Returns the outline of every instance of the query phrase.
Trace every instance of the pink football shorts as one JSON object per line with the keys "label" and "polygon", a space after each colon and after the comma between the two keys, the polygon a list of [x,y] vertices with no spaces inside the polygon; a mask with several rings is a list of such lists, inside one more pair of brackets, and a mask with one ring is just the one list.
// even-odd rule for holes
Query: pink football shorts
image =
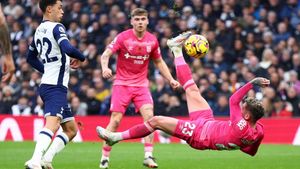
{"label": "pink football shorts", "polygon": [[202,130],[204,124],[208,121],[214,120],[213,113],[211,109],[206,109],[208,110],[201,110],[189,113],[190,119],[191,120],[179,120],[176,127],[175,131],[173,135],[179,138],[184,140],[192,147],[196,149],[206,149],[208,145],[205,144],[205,141],[201,140],[200,139],[201,134]]}
{"label": "pink football shorts", "polygon": [[146,104],[153,104],[153,100],[150,92],[148,88],[148,87],[129,86],[115,85],[114,85],[112,89],[112,95],[110,108],[110,112],[120,112],[124,114],[127,108],[131,101],[134,103],[136,112],[138,112],[141,107]]}

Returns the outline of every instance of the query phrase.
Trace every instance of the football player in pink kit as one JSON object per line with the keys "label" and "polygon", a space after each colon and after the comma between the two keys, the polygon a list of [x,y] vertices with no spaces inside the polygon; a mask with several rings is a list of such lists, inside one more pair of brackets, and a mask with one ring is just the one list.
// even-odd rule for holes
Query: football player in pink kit
{"label": "football player in pink kit", "polygon": [[190,120],[181,120],[169,117],[157,116],[154,117],[142,124],[137,125],[123,132],[111,132],[99,126],[97,128],[98,135],[110,145],[112,145],[121,140],[133,139],[146,136],[156,130],[162,130],[174,136],[184,140],[193,148],[201,150],[209,149],[218,150],[233,150],[238,149],[250,155],[254,156],[256,153],[264,135],[263,130],[263,126],[258,121],[264,114],[264,109],[259,101],[253,98],[248,98],[243,101],[243,98],[254,85],[264,87],[269,85],[270,81],[264,78],[256,78],[246,84],[234,93],[230,98],[230,119],[226,121],[215,120],[211,109],[206,101],[201,95],[198,88],[192,78],[191,72],[182,55],[182,42],[192,33],[186,32],[168,41],[168,45],[172,51],[175,57],[175,63],[177,76],[180,83],[186,91],[187,103],[189,112]]}
{"label": "football player in pink kit", "polygon": [[[149,82],[147,78],[149,61],[152,59],[154,63],[161,73],[169,82],[172,88],[177,88],[181,85],[172,76],[166,64],[161,57],[159,45],[157,38],[152,34],[147,31],[148,19],[148,12],[140,7],[131,11],[131,24],[133,28],[120,33],[108,46],[102,55],[101,58],[102,73],[104,78],[112,78],[112,70],[108,66],[109,58],[114,53],[118,53],[116,75],[113,85],[110,111],[111,113],[111,118],[106,130],[116,131],[128,105],[133,102],[137,111],[139,111],[145,121],[146,121],[153,117],[153,101],[150,92],[148,88]],[[159,167],[154,160],[152,153],[153,149],[153,136],[149,135],[145,140],[144,148],[145,152],[145,158],[143,164],[148,167],[153,168]],[[102,168],[108,168],[109,157],[111,149],[111,147],[104,143],[102,150],[102,155],[99,167]]]}

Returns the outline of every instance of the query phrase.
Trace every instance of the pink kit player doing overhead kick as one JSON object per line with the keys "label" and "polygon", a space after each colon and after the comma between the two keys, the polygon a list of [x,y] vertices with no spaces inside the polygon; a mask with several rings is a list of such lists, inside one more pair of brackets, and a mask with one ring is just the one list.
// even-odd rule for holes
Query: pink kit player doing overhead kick
{"label": "pink kit player doing overhead kick", "polygon": [[[108,46],[101,57],[101,64],[104,78],[112,78],[112,70],[108,66],[109,57],[114,53],[118,53],[117,62],[116,77],[113,84],[112,92],[111,105],[110,109],[111,113],[111,118],[106,130],[116,131],[129,103],[132,101],[134,103],[136,110],[140,112],[145,122],[146,121],[153,117],[153,101],[150,92],[148,88],[149,82],[147,78],[149,61],[152,60],[161,73],[169,82],[172,88],[176,88],[181,85],[172,76],[166,64],[163,60],[161,56],[158,40],[155,36],[147,31],[148,19],[148,13],[145,9],[137,8],[131,12],[131,19],[130,21],[133,28],[120,33],[116,37]],[[151,135],[145,138],[145,158],[143,164],[148,167],[154,168],[159,167],[154,160],[152,153],[153,149],[153,136]],[[104,144],[102,150],[102,155],[99,168],[108,168],[109,157],[111,149],[110,145]]]}
{"label": "pink kit player doing overhead kick", "polygon": [[121,140],[133,139],[136,138],[143,137],[157,130],[162,130],[178,138],[186,140],[191,147],[201,150],[209,149],[218,150],[233,150],[238,149],[250,155],[254,156],[256,153],[264,135],[263,132],[263,126],[258,121],[264,114],[264,109],[259,101],[253,98],[246,98],[241,106],[240,104],[247,93],[255,85],[262,87],[268,86],[270,81],[264,78],[256,78],[246,84],[234,93],[230,98],[230,117],[229,121],[225,121],[215,120],[211,109],[206,101],[201,95],[197,87],[192,78],[191,72],[183,57],[182,50],[182,44],[185,39],[190,36],[191,32],[186,32],[172,39],[167,42],[175,57],[175,63],[178,80],[185,90],[186,94],[190,120],[179,120],[171,117],[155,116],[144,123],[135,126],[123,132],[111,132],[99,126],[97,128],[98,135],[110,145],[112,145]]}

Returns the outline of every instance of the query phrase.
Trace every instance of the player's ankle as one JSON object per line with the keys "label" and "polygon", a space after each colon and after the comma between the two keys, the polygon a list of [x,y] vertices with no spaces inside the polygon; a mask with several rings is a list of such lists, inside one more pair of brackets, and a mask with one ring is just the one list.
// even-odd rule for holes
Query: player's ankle
{"label": "player's ankle", "polygon": [[181,47],[172,47],[171,50],[175,58],[180,57],[182,57],[183,56],[182,49]]}
{"label": "player's ankle", "polygon": [[101,160],[101,161],[105,160],[109,161],[109,156],[106,156],[102,155]]}
{"label": "player's ankle", "polygon": [[145,152],[145,157],[144,155],[145,158],[152,157],[153,157],[153,156],[152,152]]}

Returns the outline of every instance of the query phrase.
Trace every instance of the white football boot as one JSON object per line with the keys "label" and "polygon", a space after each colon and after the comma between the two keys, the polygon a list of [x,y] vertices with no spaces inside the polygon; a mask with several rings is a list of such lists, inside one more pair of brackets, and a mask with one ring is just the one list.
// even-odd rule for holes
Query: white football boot
{"label": "white football boot", "polygon": [[25,162],[24,167],[25,165],[25,169],[42,169],[41,165],[37,162],[31,161],[33,160],[27,160],[29,161]]}
{"label": "white football boot", "polygon": [[48,162],[43,159],[42,158],[41,163],[42,169],[54,169],[54,167],[53,167],[51,162]]}
{"label": "white football boot", "polygon": [[96,129],[97,132],[99,137],[106,141],[106,143],[110,146],[111,146],[117,143],[119,141],[114,141],[112,137],[112,133],[109,131],[99,126],[97,126]]}
{"label": "white football boot", "polygon": [[104,169],[110,168],[109,167],[109,158],[104,158],[102,157],[100,161],[99,168]]}
{"label": "white football boot", "polygon": [[182,45],[186,39],[190,36],[191,36],[192,32],[190,31],[186,31],[188,32],[184,32],[173,38],[167,40],[167,44],[170,49],[172,49],[174,47],[180,47],[181,49]]}
{"label": "white football boot", "polygon": [[151,156],[150,156],[146,158],[145,158],[143,162],[143,165],[149,168],[158,168],[158,164],[155,162],[155,158]]}

